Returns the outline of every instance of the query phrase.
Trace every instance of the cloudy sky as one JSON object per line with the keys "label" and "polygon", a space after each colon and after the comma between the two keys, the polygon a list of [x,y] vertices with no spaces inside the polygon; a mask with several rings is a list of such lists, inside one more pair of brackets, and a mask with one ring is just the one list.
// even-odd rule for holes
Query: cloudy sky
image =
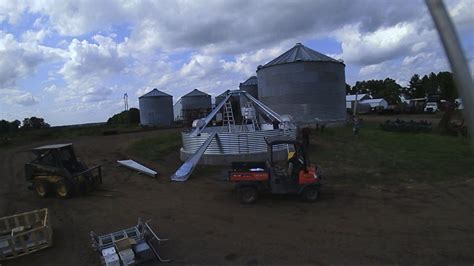
{"label": "cloudy sky", "polygon": [[[128,93],[130,107],[138,107],[138,97],[155,87],[174,96],[174,101],[194,88],[216,95],[227,89],[236,89],[239,83],[255,73],[256,67],[269,61],[299,42],[313,49],[346,62],[346,82],[352,85],[359,80],[392,77],[404,86],[413,73],[425,74],[449,69],[446,59],[427,9],[422,0],[327,0],[323,1],[311,0],[261,0],[255,1],[233,0],[219,1],[165,0],[155,1],[107,0],[0,0],[0,119],[12,120],[32,116],[44,117],[51,125],[58,125],[104,121],[113,114],[123,110],[123,93]],[[474,66],[474,0],[448,0],[446,4],[458,30],[472,70]]]}

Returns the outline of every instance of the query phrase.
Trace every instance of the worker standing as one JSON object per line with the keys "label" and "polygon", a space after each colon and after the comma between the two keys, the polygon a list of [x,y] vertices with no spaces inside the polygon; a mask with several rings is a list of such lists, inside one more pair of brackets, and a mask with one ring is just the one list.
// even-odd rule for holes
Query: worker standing
{"label": "worker standing", "polygon": [[362,119],[363,118],[357,118],[355,115],[353,118],[353,132],[354,136],[359,137],[359,131],[361,127]]}

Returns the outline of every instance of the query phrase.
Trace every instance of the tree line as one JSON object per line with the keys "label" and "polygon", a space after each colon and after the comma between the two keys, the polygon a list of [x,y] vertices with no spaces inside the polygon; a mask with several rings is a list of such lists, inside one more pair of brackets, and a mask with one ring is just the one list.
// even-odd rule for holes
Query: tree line
{"label": "tree line", "polygon": [[454,82],[452,73],[446,71],[435,74],[433,72],[420,78],[419,74],[414,74],[411,78],[407,87],[404,87],[398,84],[394,79],[388,78],[381,80],[357,81],[355,85],[351,87],[350,85],[346,84],[346,94],[356,94],[357,91],[360,94],[368,94],[376,98],[384,98],[390,105],[401,104],[400,95],[403,95],[408,98],[419,98],[435,96],[447,101],[452,102],[459,96]]}
{"label": "tree line", "polygon": [[31,117],[29,118],[25,118],[22,123],[18,120],[10,121],[12,122],[5,120],[0,120],[0,134],[11,133],[15,133],[21,130],[32,130],[45,128],[49,128],[50,126],[49,124],[45,122],[43,118],[35,117]]}

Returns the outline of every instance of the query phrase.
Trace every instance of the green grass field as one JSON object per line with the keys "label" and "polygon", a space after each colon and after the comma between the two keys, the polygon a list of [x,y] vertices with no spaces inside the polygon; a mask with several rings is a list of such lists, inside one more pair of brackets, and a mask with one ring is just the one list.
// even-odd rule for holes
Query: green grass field
{"label": "green grass field", "polygon": [[174,152],[179,150],[181,146],[181,138],[180,129],[176,129],[174,130],[161,132],[157,130],[157,136],[145,138],[136,141],[129,146],[129,151],[132,155],[147,159],[156,161],[159,160],[163,160],[169,153]]}
{"label": "green grass field", "polygon": [[410,182],[434,182],[474,178],[474,158],[471,152],[468,139],[440,135],[436,133],[425,133],[421,134],[386,132],[381,130],[377,124],[364,124],[359,137],[353,137],[351,127],[327,128],[323,133],[319,132],[312,134],[312,144],[309,152],[313,162],[319,164],[326,173],[337,183],[378,184],[394,184]]}

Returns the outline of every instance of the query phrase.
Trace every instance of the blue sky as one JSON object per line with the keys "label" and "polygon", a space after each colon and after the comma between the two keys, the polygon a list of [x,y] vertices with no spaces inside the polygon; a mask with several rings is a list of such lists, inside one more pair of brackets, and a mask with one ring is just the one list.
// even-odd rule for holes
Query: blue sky
{"label": "blue sky", "polygon": [[[33,116],[43,117],[52,125],[100,122],[123,109],[122,95],[128,92],[131,107],[138,107],[138,97],[155,87],[174,96],[174,100],[196,88],[215,96],[228,89],[236,89],[240,83],[255,73],[256,67],[269,61],[289,49],[298,42],[346,63],[346,82],[352,85],[358,80],[392,78],[405,86],[411,75],[450,70],[424,1],[399,0],[320,1],[311,0],[291,1],[237,1],[206,1],[166,0],[161,1],[93,0],[70,1],[0,0],[0,119],[13,120]],[[448,0],[446,4],[456,26],[472,70],[474,66],[474,0]]]}

